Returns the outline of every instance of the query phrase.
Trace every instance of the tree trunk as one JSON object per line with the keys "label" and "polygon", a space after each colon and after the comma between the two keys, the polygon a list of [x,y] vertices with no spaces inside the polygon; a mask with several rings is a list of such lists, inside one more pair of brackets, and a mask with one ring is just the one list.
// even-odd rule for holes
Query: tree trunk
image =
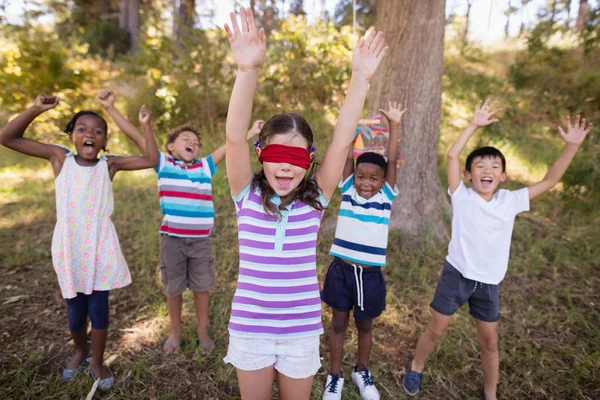
{"label": "tree trunk", "polygon": [[468,42],[469,23],[470,19],[470,14],[471,8],[474,2],[474,0],[467,0],[467,8],[465,18],[465,24],[463,32],[463,46],[467,44]]}
{"label": "tree trunk", "polygon": [[119,23],[119,27],[125,30],[128,30],[128,0],[120,0],[120,8]]}
{"label": "tree trunk", "polygon": [[139,0],[128,0],[128,29],[130,40],[130,51],[135,54],[139,49],[140,27]]}
{"label": "tree trunk", "polygon": [[590,8],[588,0],[579,0],[579,7],[578,14],[575,26],[575,32],[581,32],[585,27],[588,21],[590,13]]}
{"label": "tree trunk", "polygon": [[401,124],[404,134],[398,150],[405,160],[400,166],[396,183],[401,192],[393,204],[390,226],[398,229],[414,243],[420,240],[442,241],[448,237],[443,214],[449,211],[449,205],[439,180],[437,155],[440,123],[443,62],[445,0],[377,0],[376,29],[386,31],[386,44],[391,48],[373,80],[368,105],[371,116],[389,100],[402,102],[408,109]]}

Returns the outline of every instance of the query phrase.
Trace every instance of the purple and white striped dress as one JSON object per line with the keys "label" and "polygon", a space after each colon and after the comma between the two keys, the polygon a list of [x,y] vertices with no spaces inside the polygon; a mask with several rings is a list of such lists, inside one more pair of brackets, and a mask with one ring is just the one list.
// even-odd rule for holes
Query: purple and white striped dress
{"label": "purple and white striped dress", "polygon": [[[230,335],[242,337],[282,339],[308,337],[323,333],[319,287],[316,271],[316,248],[317,236],[323,213],[300,201],[295,201],[281,212],[283,217],[279,220],[268,215],[263,206],[258,189],[252,191],[250,183],[240,194],[234,197],[237,215],[239,251],[240,257],[238,283],[233,299],[229,329]],[[327,206],[328,202],[321,193],[319,200],[323,206]],[[276,205],[280,204],[280,197],[275,194],[273,201]]]}

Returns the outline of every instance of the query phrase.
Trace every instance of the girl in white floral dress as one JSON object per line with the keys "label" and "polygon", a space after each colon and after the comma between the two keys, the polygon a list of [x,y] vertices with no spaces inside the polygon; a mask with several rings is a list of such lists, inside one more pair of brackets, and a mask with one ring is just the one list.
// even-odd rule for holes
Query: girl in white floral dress
{"label": "girl in white floral dress", "polygon": [[51,163],[55,176],[57,220],[52,241],[52,260],[63,296],[66,300],[68,323],[76,349],[75,355],[66,366],[62,375],[63,381],[69,381],[74,374],[82,370],[90,349],[87,340],[87,319],[89,315],[92,324],[90,376],[100,380],[99,389],[108,391],[114,384],[114,374],[102,363],[109,321],[108,314],[108,295],[110,290],[131,284],[131,277],[120,247],[114,226],[110,219],[114,206],[112,187],[112,179],[118,170],[136,170],[154,167],[158,164],[158,152],[155,139],[150,128],[150,114],[144,105],[140,110],[139,119],[146,137],[146,146],[141,157],[97,156],[107,143],[107,125],[104,119],[92,111],[81,111],[74,115],[65,130],[76,150],[75,154],[62,146],[46,144],[31,139],[23,138],[24,131],[36,117],[57,105],[60,100],[54,96],[39,95],[33,105],[7,124],[0,132],[0,144],[24,154],[46,159]]}

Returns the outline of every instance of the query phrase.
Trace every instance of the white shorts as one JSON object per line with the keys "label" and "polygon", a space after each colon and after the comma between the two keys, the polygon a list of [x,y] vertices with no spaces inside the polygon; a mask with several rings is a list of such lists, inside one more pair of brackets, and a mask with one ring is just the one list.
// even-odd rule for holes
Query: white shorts
{"label": "white shorts", "polygon": [[252,371],[262,369],[273,365],[276,370],[286,376],[295,379],[304,379],[315,375],[321,367],[321,360],[319,350],[320,335],[303,338],[278,340],[274,339],[260,339],[239,337],[230,335],[227,356],[222,360],[243,371]]}

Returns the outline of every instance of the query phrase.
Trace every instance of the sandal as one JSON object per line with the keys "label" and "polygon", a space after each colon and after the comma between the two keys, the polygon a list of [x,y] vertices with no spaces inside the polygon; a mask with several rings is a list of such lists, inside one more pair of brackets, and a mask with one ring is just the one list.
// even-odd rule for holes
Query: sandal
{"label": "sandal", "polygon": [[178,345],[173,344],[173,343],[167,339],[166,340],[163,346],[163,350],[166,355],[174,355],[179,354],[180,350],[180,344]]}
{"label": "sandal", "polygon": [[215,344],[215,340],[213,338],[210,328],[208,328],[208,332],[207,332],[210,339],[209,343],[207,344],[202,344],[199,339],[196,340],[196,344],[200,347],[205,355],[209,353],[213,349]]}
{"label": "sandal", "polygon": [[83,359],[81,363],[75,368],[74,369],[70,369],[64,368],[62,374],[62,378],[63,382],[69,382],[73,377],[75,375],[80,372],[84,369],[84,365],[90,363],[91,361],[91,349],[89,346],[92,342],[88,341],[88,351],[86,355]]}
{"label": "sandal", "polygon": [[90,367],[89,375],[95,381],[99,381],[97,388],[101,391],[107,391],[111,389],[114,385],[115,379],[115,377],[112,371],[107,367],[108,370],[110,374],[111,375],[107,378],[101,379],[94,376],[93,372]]}

